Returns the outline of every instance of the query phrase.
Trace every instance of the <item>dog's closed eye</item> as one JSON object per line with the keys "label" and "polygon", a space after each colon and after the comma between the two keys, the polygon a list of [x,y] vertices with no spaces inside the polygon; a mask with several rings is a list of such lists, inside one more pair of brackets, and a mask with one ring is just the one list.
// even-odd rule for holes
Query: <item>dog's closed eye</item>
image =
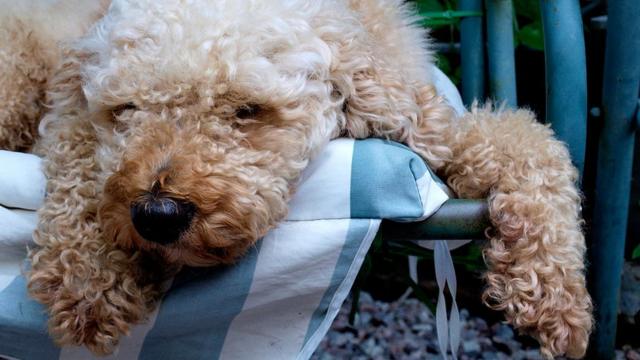
{"label": "dog's closed eye", "polygon": [[237,117],[241,119],[252,119],[258,116],[259,116],[262,111],[262,109],[259,105],[253,104],[246,104],[237,109],[236,114]]}
{"label": "dog's closed eye", "polygon": [[121,115],[126,111],[131,110],[137,110],[137,107],[132,103],[131,102],[117,106],[111,110],[113,116],[117,117]]}

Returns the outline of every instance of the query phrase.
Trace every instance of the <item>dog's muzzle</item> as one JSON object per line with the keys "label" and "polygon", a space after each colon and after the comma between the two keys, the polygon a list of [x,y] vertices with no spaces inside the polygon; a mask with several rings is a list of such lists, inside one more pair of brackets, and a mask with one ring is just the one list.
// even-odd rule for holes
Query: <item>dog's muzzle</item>
{"label": "dog's muzzle", "polygon": [[132,221],[137,232],[146,240],[163,245],[167,245],[176,242],[180,237],[189,227],[194,216],[196,208],[193,203],[183,200],[175,199],[168,197],[161,197],[153,196],[132,204],[130,210]]}

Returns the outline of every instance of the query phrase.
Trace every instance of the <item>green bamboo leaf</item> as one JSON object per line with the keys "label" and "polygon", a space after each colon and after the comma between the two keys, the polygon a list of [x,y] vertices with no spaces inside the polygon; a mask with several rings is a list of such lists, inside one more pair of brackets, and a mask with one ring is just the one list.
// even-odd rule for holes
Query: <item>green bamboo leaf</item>
{"label": "green bamboo leaf", "polygon": [[417,0],[416,3],[418,11],[422,13],[423,12],[437,12],[442,11],[445,9],[439,1],[429,0]]}
{"label": "green bamboo leaf", "polygon": [[638,259],[640,259],[640,245],[639,245],[635,247],[632,253],[632,256],[631,256],[633,260]]}
{"label": "green bamboo leaf", "polygon": [[519,29],[517,36],[518,40],[523,44],[533,49],[543,51],[544,49],[544,39],[543,34],[542,27],[541,23],[531,23]]}

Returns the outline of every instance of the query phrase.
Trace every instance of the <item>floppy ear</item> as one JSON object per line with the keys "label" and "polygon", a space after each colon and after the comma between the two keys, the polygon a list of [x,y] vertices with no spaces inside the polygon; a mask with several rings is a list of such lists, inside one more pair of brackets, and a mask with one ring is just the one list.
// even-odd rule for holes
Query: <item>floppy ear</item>
{"label": "floppy ear", "polygon": [[[342,98],[345,118],[342,128],[342,135],[358,138],[372,137],[382,137],[405,143],[421,155],[437,171],[451,155],[442,138],[453,115],[451,108],[437,95],[435,89],[430,83],[431,58],[427,50],[424,31],[413,24],[408,14],[410,9],[398,5],[392,9],[366,9],[381,5],[362,5],[360,11],[371,11],[373,15],[363,15],[368,21],[352,30],[350,41],[336,41],[332,47],[334,64],[331,75],[335,93]],[[398,12],[390,16],[384,12],[389,10]]]}
{"label": "floppy ear", "polygon": [[33,237],[38,247],[30,253],[31,268],[28,274],[28,286],[30,295],[48,307],[50,332],[59,344],[85,345],[98,355],[112,352],[121,334],[127,333],[131,324],[139,321],[145,316],[153,288],[139,286],[138,277],[137,255],[125,253],[109,241],[105,241],[98,223],[96,213],[104,179],[99,166],[96,162],[96,135],[82,90],[81,65],[88,55],[74,50],[68,50],[61,66],[51,80],[51,89],[48,95],[52,109],[42,122],[43,140],[40,150],[45,154],[44,169],[47,179],[47,196],[43,206],[39,211],[39,223]]}
{"label": "floppy ear", "polygon": [[[87,105],[82,89],[81,64],[89,58],[89,54],[83,52],[75,49],[67,48],[62,50],[62,60],[58,68],[54,70],[52,75],[47,84],[46,103],[50,110],[42,119],[39,128],[40,133],[44,135],[37,147],[36,151],[46,156],[46,147],[51,146],[50,140],[55,141],[57,136],[52,136],[52,132],[63,131],[65,127],[69,129],[72,122],[76,126],[83,126],[80,121],[86,113]],[[86,131],[91,131],[87,127]]]}

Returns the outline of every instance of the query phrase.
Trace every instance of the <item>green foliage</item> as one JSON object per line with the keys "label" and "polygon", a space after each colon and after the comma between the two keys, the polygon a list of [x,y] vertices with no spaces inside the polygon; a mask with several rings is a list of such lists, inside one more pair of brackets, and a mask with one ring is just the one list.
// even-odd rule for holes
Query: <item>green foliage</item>
{"label": "green foliage", "polygon": [[415,3],[416,3],[419,16],[423,18],[422,24],[427,27],[433,30],[439,29],[446,26],[452,27],[458,24],[460,18],[466,15],[457,11],[457,1],[447,0],[416,0]]}
{"label": "green foliage", "polygon": [[640,259],[640,245],[637,245],[634,249],[631,256],[632,260]]}
{"label": "green foliage", "polygon": [[542,28],[542,24],[538,22],[534,22],[527,25],[517,30],[516,34],[516,38],[517,42],[533,49],[543,51],[544,49],[544,42]]}
{"label": "green foliage", "polygon": [[[412,0],[416,5],[419,15],[422,19],[422,25],[431,29],[431,33],[435,40],[442,43],[455,42],[459,37],[459,24],[461,19],[468,16],[484,16],[479,12],[459,11],[458,6],[458,0]],[[541,18],[539,0],[513,0],[514,12],[514,46],[522,45],[537,51],[544,51],[544,41]],[[461,67],[453,64],[458,62],[451,54],[437,56],[437,65],[455,84],[459,84],[461,80]]]}
{"label": "green foliage", "polygon": [[[517,45],[523,45],[533,49],[543,51],[544,45],[541,16],[538,0],[513,0],[515,17],[514,20],[514,38]],[[453,29],[457,28],[460,19],[466,16],[476,16],[482,14],[462,11],[458,11],[457,0],[415,0],[418,11],[423,20],[423,25],[435,30],[448,26]],[[441,41],[447,41],[447,39],[437,39]],[[450,37],[453,38],[454,34]]]}
{"label": "green foliage", "polygon": [[420,14],[434,12],[441,12],[445,10],[444,1],[438,0],[417,0],[415,1],[417,9]]}
{"label": "green foliage", "polygon": [[[542,22],[538,0],[514,0],[515,23],[514,25],[516,45],[521,44],[533,49],[543,51],[544,49],[544,43],[542,27]],[[519,22],[523,22],[525,25],[519,27]]]}
{"label": "green foliage", "polygon": [[445,10],[447,11],[429,12],[420,12],[419,14],[423,19],[423,25],[433,29],[440,26],[449,25],[457,25],[460,19],[465,17],[472,16],[482,16],[482,12],[467,11],[463,11]]}

